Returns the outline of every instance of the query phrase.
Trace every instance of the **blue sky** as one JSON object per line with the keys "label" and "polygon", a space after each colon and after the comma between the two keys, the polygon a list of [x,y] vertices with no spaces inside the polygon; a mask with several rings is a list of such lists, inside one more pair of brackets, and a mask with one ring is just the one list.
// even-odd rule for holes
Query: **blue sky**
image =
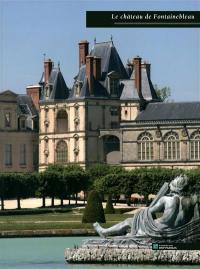
{"label": "blue sky", "polygon": [[62,72],[68,86],[71,87],[73,83],[73,77],[78,73],[78,42],[86,38],[90,43],[90,49],[94,42],[94,36],[98,42],[110,40],[110,36],[113,35],[113,40],[123,62],[126,63],[127,59],[139,55],[145,60],[151,62],[152,66],[152,82],[160,87],[168,86],[172,89],[172,94],[171,98],[176,101],[200,101],[200,82],[199,78],[200,64],[200,29],[190,28],[181,29],[175,28],[171,29],[163,28],[126,28],[119,29],[105,28],[97,29],[85,27],[85,14],[86,10],[195,10],[200,10],[200,1],[169,1],[161,0],[153,1],[115,0],[111,1],[107,0],[96,1],[74,0],[51,1],[47,0],[39,1],[18,1],[0,0],[0,86],[0,90],[9,89],[19,93],[24,93],[27,85],[34,84],[39,81],[43,70],[43,53],[46,53],[46,57],[53,59],[56,65],[59,60]]}

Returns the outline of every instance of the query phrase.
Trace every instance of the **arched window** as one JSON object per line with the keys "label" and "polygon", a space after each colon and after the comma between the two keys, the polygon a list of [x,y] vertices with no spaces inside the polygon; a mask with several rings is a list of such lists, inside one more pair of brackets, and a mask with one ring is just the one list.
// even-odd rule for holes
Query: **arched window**
{"label": "arched window", "polygon": [[56,162],[59,163],[67,163],[68,159],[68,153],[67,146],[66,142],[62,141],[60,141],[57,143],[56,150]]}
{"label": "arched window", "polygon": [[190,137],[190,158],[193,160],[199,160],[200,158],[200,132],[198,131],[196,131],[192,133]]}
{"label": "arched window", "polygon": [[60,110],[59,112],[58,110],[57,117],[57,133],[63,133],[68,131],[68,116],[66,111],[64,110]]}
{"label": "arched window", "polygon": [[179,137],[177,133],[172,131],[170,132],[168,132],[164,137],[164,158],[168,160],[176,160],[180,159],[180,146]]}
{"label": "arched window", "polygon": [[119,164],[121,160],[120,145],[120,141],[118,137],[113,135],[106,135],[104,136],[103,137],[103,147],[104,157],[103,157],[105,162],[109,164]]}
{"label": "arched window", "polygon": [[141,160],[152,160],[153,158],[153,138],[151,134],[147,132],[140,134],[138,138],[138,159]]}

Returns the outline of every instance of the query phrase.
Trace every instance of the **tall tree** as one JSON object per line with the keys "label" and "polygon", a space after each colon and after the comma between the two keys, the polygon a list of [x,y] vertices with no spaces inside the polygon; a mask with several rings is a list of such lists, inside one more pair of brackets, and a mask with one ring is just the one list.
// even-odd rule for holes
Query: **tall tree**
{"label": "tall tree", "polygon": [[160,100],[164,102],[168,102],[169,100],[170,95],[171,97],[171,89],[168,87],[159,88],[157,84],[155,84],[154,86],[155,92],[156,90],[157,95],[160,99]]}

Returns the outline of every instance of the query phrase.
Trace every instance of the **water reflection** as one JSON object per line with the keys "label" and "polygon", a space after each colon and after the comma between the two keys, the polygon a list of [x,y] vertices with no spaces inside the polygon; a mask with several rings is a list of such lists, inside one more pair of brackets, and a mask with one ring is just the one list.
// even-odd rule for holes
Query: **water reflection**
{"label": "water reflection", "polygon": [[[87,239],[84,237],[60,237],[56,238],[37,238],[15,239],[0,239],[0,269],[116,269],[130,269],[128,268],[137,269],[154,269],[158,268],[158,265],[143,265],[109,264],[105,265],[101,264],[67,264],[64,259],[64,249],[67,247],[72,247],[75,245],[80,245],[82,240]],[[164,269],[183,269],[196,269],[200,267],[198,266],[159,265],[159,268]]]}

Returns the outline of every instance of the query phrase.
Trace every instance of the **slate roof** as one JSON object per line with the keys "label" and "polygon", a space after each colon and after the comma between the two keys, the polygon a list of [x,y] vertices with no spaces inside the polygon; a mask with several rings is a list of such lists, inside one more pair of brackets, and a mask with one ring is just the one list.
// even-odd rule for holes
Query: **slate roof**
{"label": "slate roof", "polygon": [[144,99],[148,101],[156,99],[158,100],[158,98],[152,83],[151,80],[147,74],[147,72],[146,68],[141,68],[142,84],[142,95]]}
{"label": "slate roof", "polygon": [[[147,74],[147,72],[146,68],[142,67],[141,70],[141,78],[142,76],[141,86],[142,90],[141,95],[139,98],[137,90],[135,87],[135,70],[133,70],[132,75],[131,73],[130,80],[132,82],[126,82],[126,87],[123,87],[122,95],[121,95],[120,99],[123,100],[127,100],[131,99],[131,95],[133,99],[144,99],[147,101],[158,100],[158,98],[152,83],[150,78]],[[123,85],[123,83],[125,82],[121,81]]]}
{"label": "slate roof", "polygon": [[91,56],[101,57],[101,67],[102,75],[100,81],[94,80],[94,95],[92,96],[91,97],[88,88],[88,84],[86,78],[86,66],[82,65],[77,76],[75,78],[75,82],[71,92],[69,98],[76,98],[75,93],[75,85],[77,81],[82,82],[82,86],[79,98],[109,98],[108,85],[108,79],[107,74],[111,72],[111,71],[115,71],[119,76],[122,79],[128,79],[128,75],[124,66],[115,47],[114,46],[112,41],[107,42],[97,43],[96,43],[92,49],[90,53]]}
{"label": "slate roof", "polygon": [[44,79],[44,73],[43,71],[41,78],[39,82],[39,86],[40,85],[44,84],[45,80]]}
{"label": "slate roof", "polygon": [[122,78],[128,78],[128,75],[124,66],[115,47],[114,46],[112,41],[110,41],[108,42],[96,43],[90,53],[91,56],[94,56],[101,57],[101,64],[102,76],[102,80],[104,80],[106,76],[106,74],[112,71],[113,71],[117,72],[120,76]]}
{"label": "slate roof", "polygon": [[21,95],[21,94],[17,96],[18,110],[19,114],[21,114],[29,116],[34,117],[38,116],[38,113],[33,103],[31,96],[25,95]]}
{"label": "slate roof", "polygon": [[200,120],[200,102],[178,102],[176,103],[149,103],[146,108],[146,109],[141,112],[136,118],[136,122],[157,121],[178,120]]}
{"label": "slate roof", "polygon": [[134,85],[135,84],[133,79],[129,79],[125,80],[121,80],[120,82],[122,89],[122,93],[120,99],[123,100],[137,100],[141,99],[139,97],[138,92]]}
{"label": "slate roof", "polygon": [[67,86],[66,85],[65,81],[61,72],[59,68],[56,68],[52,69],[49,80],[49,84],[52,85],[52,90],[49,99],[50,100],[67,99],[69,95],[69,90]]}

